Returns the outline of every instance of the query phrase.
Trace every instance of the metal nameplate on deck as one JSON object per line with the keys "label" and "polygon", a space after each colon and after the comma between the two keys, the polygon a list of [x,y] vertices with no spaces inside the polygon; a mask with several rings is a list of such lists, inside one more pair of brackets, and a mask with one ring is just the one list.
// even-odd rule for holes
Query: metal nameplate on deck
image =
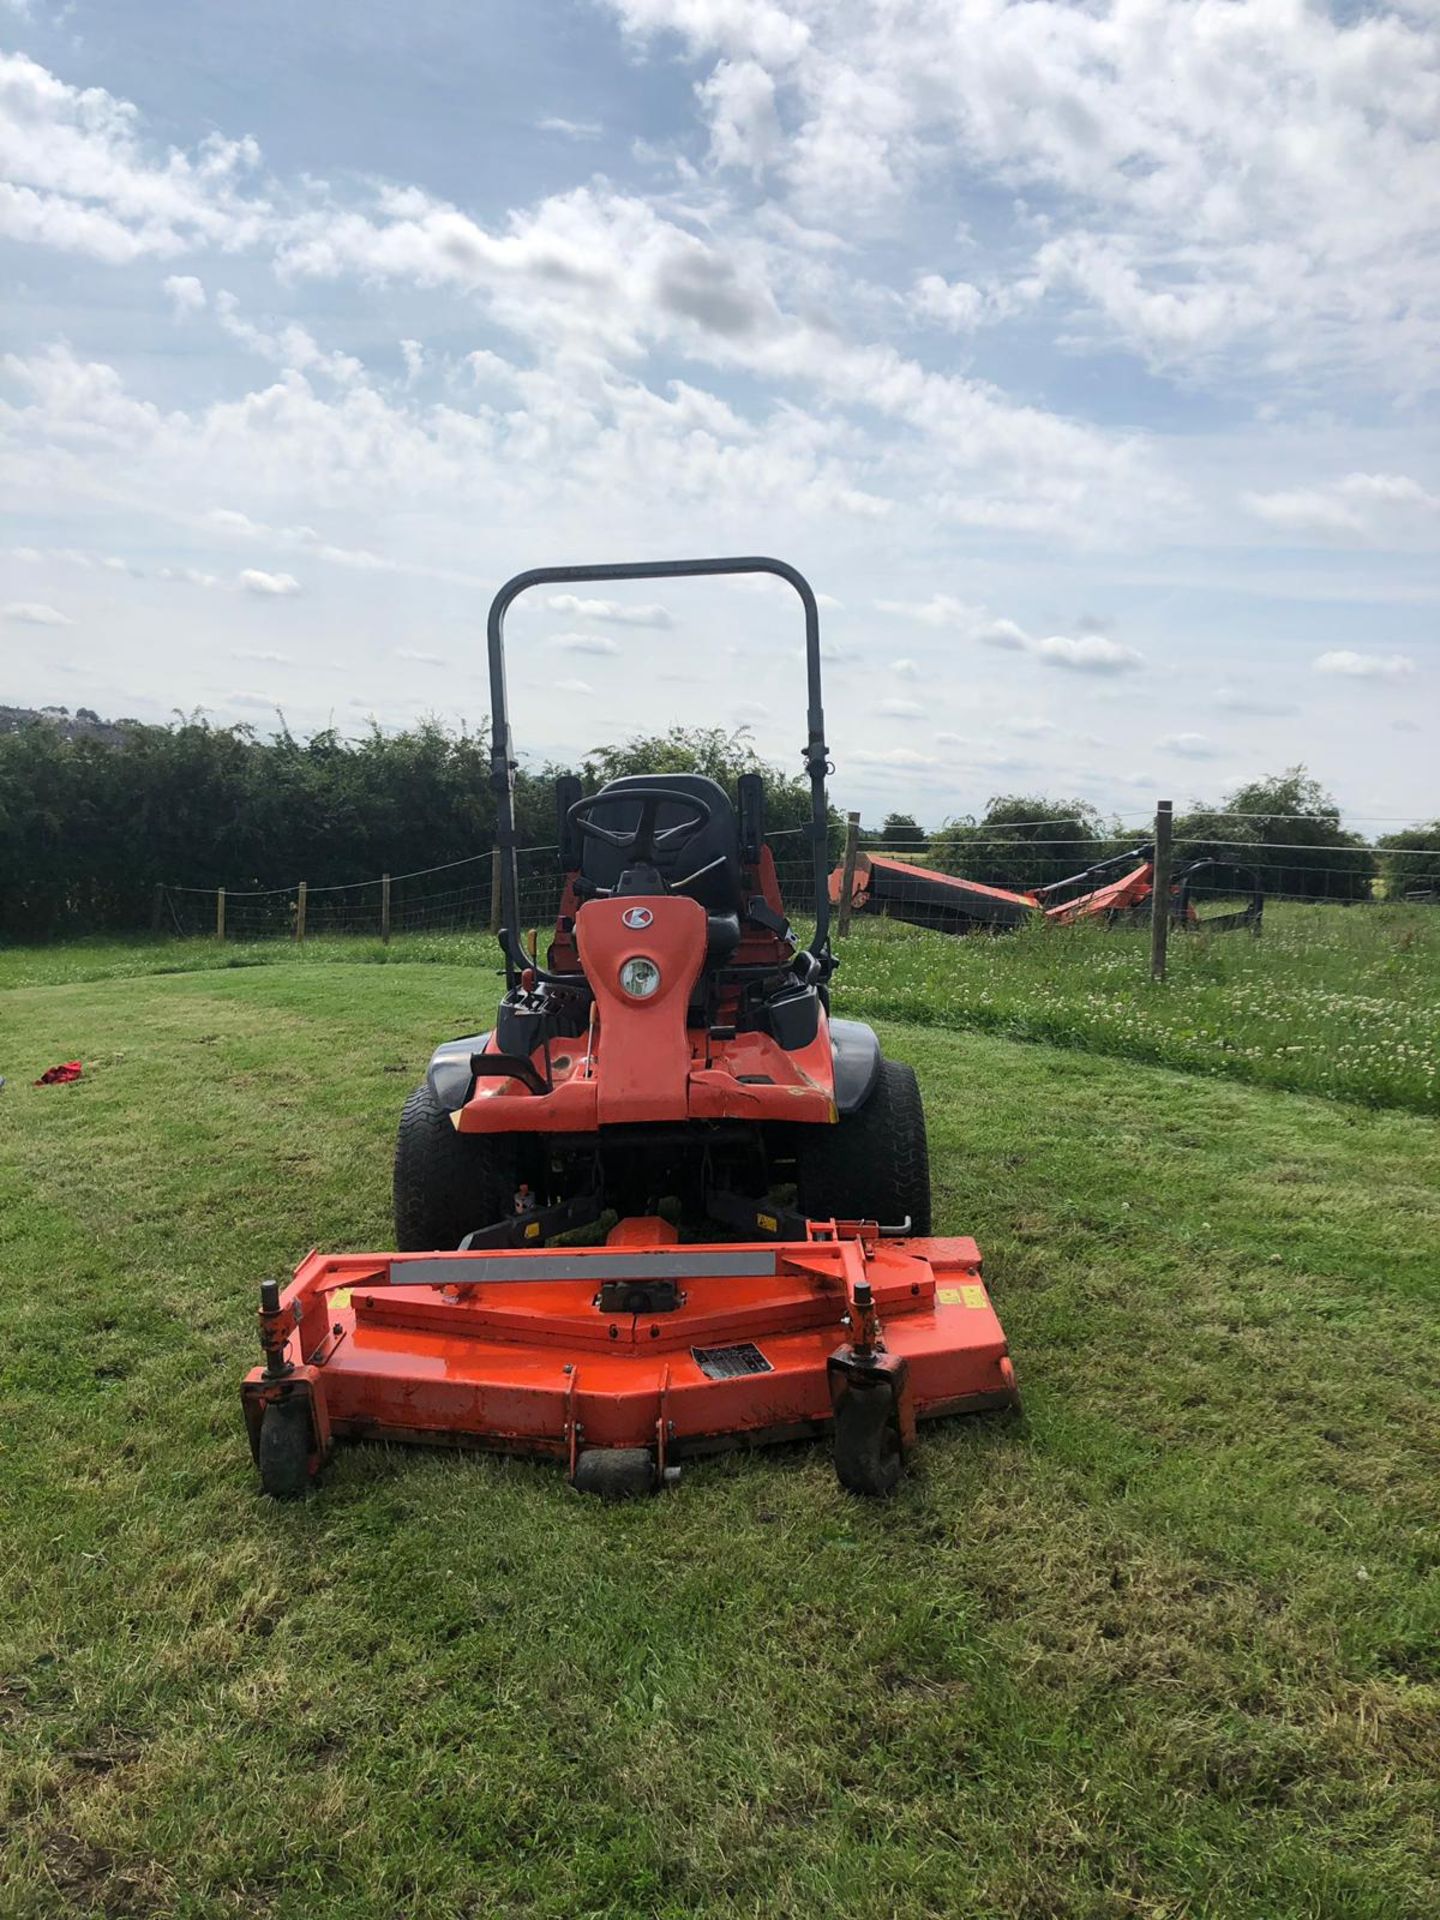
{"label": "metal nameplate on deck", "polygon": [[753,1343],[725,1347],[707,1348],[691,1348],[691,1354],[700,1370],[710,1379],[720,1380],[773,1371],[771,1364]]}
{"label": "metal nameplate on deck", "polygon": [[778,1270],[778,1253],[769,1250],[669,1249],[658,1251],[630,1248],[609,1248],[560,1253],[439,1255],[389,1263],[391,1285],[474,1285],[498,1282],[593,1281],[620,1279],[636,1281],[741,1276],[774,1276]]}

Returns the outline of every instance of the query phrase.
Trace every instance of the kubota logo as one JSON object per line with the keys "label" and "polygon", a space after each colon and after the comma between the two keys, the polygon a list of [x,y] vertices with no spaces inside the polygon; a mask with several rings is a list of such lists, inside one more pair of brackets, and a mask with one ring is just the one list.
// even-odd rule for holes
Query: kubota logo
{"label": "kubota logo", "polygon": [[650,926],[653,920],[653,913],[647,908],[637,906],[626,909],[622,915],[622,923],[631,930],[642,930]]}

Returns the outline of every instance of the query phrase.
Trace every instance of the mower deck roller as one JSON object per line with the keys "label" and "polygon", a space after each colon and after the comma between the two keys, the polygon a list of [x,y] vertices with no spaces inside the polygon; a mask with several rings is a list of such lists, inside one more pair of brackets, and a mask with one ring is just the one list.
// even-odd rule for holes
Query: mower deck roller
{"label": "mower deck roller", "polygon": [[897,1482],[919,1418],[1018,1405],[1014,1373],[971,1238],[886,1239],[872,1223],[812,1223],[805,1238],[683,1246],[666,1220],[625,1219],[600,1247],[423,1254],[309,1254],[283,1293],[271,1284],[259,1316],[266,1359],[244,1382],[246,1425],[267,1492],[301,1493],[340,1437],[471,1446],[558,1459],[576,1486],[611,1496],[658,1489],[688,1455],[834,1433],[836,1471],[852,1492],[884,1494]]}

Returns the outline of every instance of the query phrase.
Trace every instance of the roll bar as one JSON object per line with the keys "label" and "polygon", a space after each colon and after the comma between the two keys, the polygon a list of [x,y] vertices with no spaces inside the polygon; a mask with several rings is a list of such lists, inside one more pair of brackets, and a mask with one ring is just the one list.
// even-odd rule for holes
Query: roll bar
{"label": "roll bar", "polygon": [[519,940],[514,784],[517,769],[510,726],[504,655],[504,619],[510,606],[518,596],[535,586],[767,573],[791,584],[804,608],[808,703],[808,733],[803,759],[811,784],[812,807],[810,827],[817,907],[812,953],[823,958],[828,953],[830,905],[828,894],[828,814],[824,780],[830,770],[824,737],[818,605],[807,579],[789,563],[765,556],[736,557],[535,568],[516,574],[501,587],[490,606],[487,628],[491,705],[491,785],[497,800],[497,843],[501,851],[502,925],[500,936],[506,964],[507,986],[514,987],[520,970],[532,965]]}

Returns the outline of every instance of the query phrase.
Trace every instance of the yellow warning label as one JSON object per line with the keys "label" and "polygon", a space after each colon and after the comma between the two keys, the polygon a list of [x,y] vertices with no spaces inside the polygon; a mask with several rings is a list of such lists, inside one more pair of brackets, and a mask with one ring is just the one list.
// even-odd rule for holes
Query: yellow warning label
{"label": "yellow warning label", "polygon": [[539,1237],[541,1229],[539,1222],[531,1222],[526,1225],[524,1232],[524,1238],[530,1240]]}
{"label": "yellow warning label", "polygon": [[988,1304],[983,1286],[976,1284],[966,1284],[958,1286],[937,1286],[937,1299],[941,1305],[962,1306],[974,1309],[982,1309]]}
{"label": "yellow warning label", "polygon": [[778,1220],[773,1216],[761,1212],[757,1217],[757,1222],[764,1231],[773,1233],[778,1231]]}
{"label": "yellow warning label", "polygon": [[341,1309],[349,1306],[351,1299],[351,1289],[343,1288],[331,1293],[329,1297],[329,1304],[332,1308]]}

